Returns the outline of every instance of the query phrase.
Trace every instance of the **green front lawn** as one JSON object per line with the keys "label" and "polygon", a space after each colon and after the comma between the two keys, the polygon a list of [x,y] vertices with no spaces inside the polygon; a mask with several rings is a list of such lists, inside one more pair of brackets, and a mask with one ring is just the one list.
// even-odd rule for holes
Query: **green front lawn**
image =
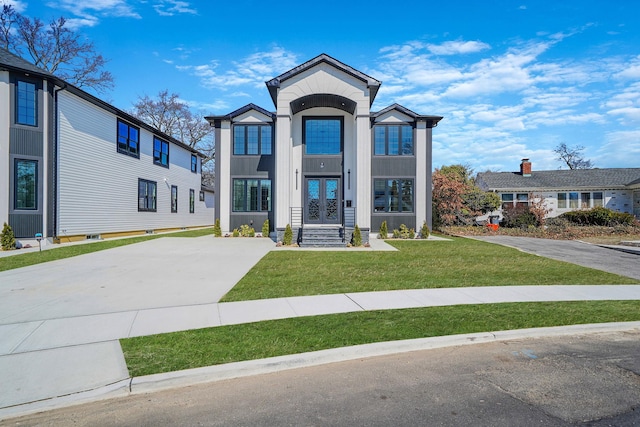
{"label": "green front lawn", "polygon": [[573,284],[636,284],[640,281],[605,272],[529,254],[507,247],[464,238],[451,238],[451,241],[388,241],[400,251],[394,252],[383,252],[277,251],[269,252],[221,301],[236,301],[295,296],[404,289],[491,286]]}
{"label": "green front lawn", "polygon": [[287,319],[202,329],[120,340],[130,375],[139,376],[255,359],[377,342],[492,331],[591,323],[635,321],[640,321],[640,301],[594,301],[590,302],[567,302],[513,303],[437,307],[397,310],[360,312]]}

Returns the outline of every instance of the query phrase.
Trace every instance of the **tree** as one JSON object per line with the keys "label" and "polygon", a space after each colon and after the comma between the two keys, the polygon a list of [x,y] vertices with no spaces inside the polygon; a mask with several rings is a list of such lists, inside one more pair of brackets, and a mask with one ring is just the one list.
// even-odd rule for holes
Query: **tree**
{"label": "tree", "polygon": [[556,159],[566,164],[571,170],[578,169],[590,169],[594,167],[593,163],[588,159],[584,159],[582,152],[585,148],[584,146],[569,147],[563,142],[556,147],[553,151],[559,156]]}
{"label": "tree", "polygon": [[213,169],[215,154],[215,148],[212,129],[202,114],[194,114],[186,103],[182,101],[177,93],[170,93],[166,89],[159,92],[157,98],[153,99],[147,95],[138,98],[131,113],[133,115],[164,133],[177,139],[185,144],[202,152],[206,157],[202,163],[203,184],[213,186]]}
{"label": "tree", "polygon": [[96,52],[93,42],[88,41],[66,26],[66,19],[62,17],[52,20],[48,25],[37,18],[30,19],[17,13],[11,5],[3,5],[0,15],[0,46],[21,57],[25,57],[25,50],[35,65],[80,88],[90,88],[97,92],[103,92],[113,87],[113,77],[111,73],[102,69],[107,62],[104,57]]}

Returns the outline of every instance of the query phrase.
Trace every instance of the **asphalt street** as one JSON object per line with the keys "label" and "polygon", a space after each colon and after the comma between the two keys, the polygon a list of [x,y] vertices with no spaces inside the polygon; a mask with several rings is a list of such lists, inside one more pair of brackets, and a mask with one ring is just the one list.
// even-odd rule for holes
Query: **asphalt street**
{"label": "asphalt street", "polygon": [[11,420],[11,425],[86,426],[156,426],[160,425],[209,426],[420,426],[528,426],[533,425],[556,426],[632,426],[640,423],[640,329],[631,331],[603,333],[550,338],[522,339],[429,350],[336,363],[309,368],[290,370],[96,402]]}

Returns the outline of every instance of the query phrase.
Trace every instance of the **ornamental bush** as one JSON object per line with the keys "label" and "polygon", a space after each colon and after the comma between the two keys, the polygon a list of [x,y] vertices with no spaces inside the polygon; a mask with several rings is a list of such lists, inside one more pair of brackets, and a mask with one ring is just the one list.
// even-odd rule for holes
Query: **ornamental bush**
{"label": "ornamental bush", "polygon": [[11,227],[5,222],[3,226],[2,232],[0,234],[0,245],[3,250],[10,250],[15,249],[16,245],[15,235]]}
{"label": "ornamental bush", "polygon": [[290,224],[287,224],[285,230],[282,243],[285,245],[290,245],[292,244],[293,236],[292,230]]}
{"label": "ornamental bush", "polygon": [[411,239],[415,238],[415,230],[412,228],[408,228],[405,224],[401,224],[399,228],[400,229],[394,229],[393,232],[393,238],[400,239]]}
{"label": "ornamental bush", "polygon": [[421,228],[420,235],[422,239],[427,239],[429,236],[429,229],[425,221],[423,224]]}
{"label": "ornamental bush", "polygon": [[378,236],[380,239],[387,239],[388,235],[387,224],[386,220],[381,223],[379,231]]}
{"label": "ornamental bush", "polygon": [[216,219],[215,224],[213,229],[213,233],[214,237],[221,237],[222,235],[222,233],[220,223],[220,218]]}
{"label": "ornamental bush", "polygon": [[265,237],[269,237],[270,228],[269,219],[265,220],[262,226],[262,236]]}
{"label": "ornamental bush", "polygon": [[601,207],[596,207],[586,210],[579,210],[567,212],[561,215],[560,217],[566,219],[572,224],[588,226],[590,225],[607,226],[612,227],[618,225],[632,225],[635,219],[632,214],[621,212],[617,212],[607,208]]}
{"label": "ornamental bush", "polygon": [[362,240],[361,231],[358,225],[356,223],[355,228],[352,237],[352,245],[356,247],[362,246]]}

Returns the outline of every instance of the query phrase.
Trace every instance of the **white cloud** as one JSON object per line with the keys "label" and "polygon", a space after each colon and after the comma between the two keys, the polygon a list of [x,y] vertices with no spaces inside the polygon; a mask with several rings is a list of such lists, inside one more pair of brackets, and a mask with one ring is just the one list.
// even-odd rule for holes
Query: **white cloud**
{"label": "white cloud", "polygon": [[52,0],[47,3],[47,6],[57,10],[69,11],[74,16],[67,18],[67,22],[70,28],[77,28],[85,26],[91,27],[99,24],[100,18],[105,16],[116,17],[123,17],[140,19],[141,17],[126,0]]}
{"label": "white cloud", "polygon": [[640,79],[640,54],[623,70],[616,74],[615,77],[621,79],[625,79],[636,80]]}
{"label": "white cloud", "polygon": [[438,45],[430,44],[425,47],[432,53],[438,55],[452,55],[472,53],[479,52],[485,50],[490,49],[490,45],[479,41],[448,41]]}
{"label": "white cloud", "polygon": [[196,9],[192,7],[190,3],[185,1],[173,0],[161,0],[161,1],[153,5],[154,10],[161,16],[173,16],[176,14],[184,13],[197,15],[198,13]]}
{"label": "white cloud", "polygon": [[0,1],[0,6],[12,6],[15,11],[19,13],[21,13],[25,11],[27,6],[27,3],[23,1],[17,0],[4,0]]}
{"label": "white cloud", "polygon": [[598,167],[637,167],[637,161],[640,157],[640,130],[632,130],[628,131],[614,131],[605,134],[605,143],[598,149]]}

